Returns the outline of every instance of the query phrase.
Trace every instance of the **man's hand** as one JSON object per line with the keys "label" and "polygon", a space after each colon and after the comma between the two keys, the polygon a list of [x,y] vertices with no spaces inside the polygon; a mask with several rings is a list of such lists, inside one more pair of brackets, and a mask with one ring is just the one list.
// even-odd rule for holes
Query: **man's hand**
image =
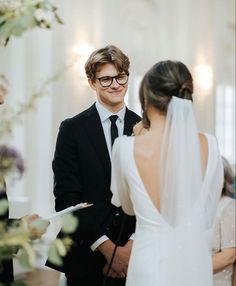
{"label": "man's hand", "polygon": [[117,247],[117,249],[112,265],[112,267],[118,274],[123,276],[123,277],[127,275],[128,265],[133,242],[134,241],[130,240],[126,243],[126,245],[122,247]]}
{"label": "man's hand", "polygon": [[125,273],[124,275],[123,273],[121,277],[118,273],[116,273],[114,269],[110,268],[109,273],[106,272],[108,272],[109,264],[107,263],[104,267],[102,272],[104,276],[106,276],[114,278],[123,278],[125,277]]}
{"label": "man's hand", "polygon": [[[122,247],[120,246],[117,247],[116,253],[111,266],[113,272],[111,272],[109,276],[113,274],[112,278],[114,275],[118,275],[118,277],[125,277],[127,274],[128,265],[132,246],[133,241],[129,240],[126,245]],[[109,240],[107,241],[106,241],[98,247],[98,250],[104,255],[106,259],[108,264],[110,263],[115,246],[116,245]],[[106,265],[104,268],[106,269]]]}

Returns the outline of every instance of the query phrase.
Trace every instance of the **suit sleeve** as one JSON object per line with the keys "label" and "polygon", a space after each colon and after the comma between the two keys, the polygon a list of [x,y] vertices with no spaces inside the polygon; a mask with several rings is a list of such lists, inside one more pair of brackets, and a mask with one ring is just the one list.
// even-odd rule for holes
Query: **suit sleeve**
{"label": "suit sleeve", "polygon": [[72,126],[69,125],[67,121],[63,121],[61,125],[59,131],[57,139],[53,162],[52,164],[54,175],[54,185],[55,207],[56,211],[59,211],[73,205],[75,205],[80,202],[80,195],[81,189],[80,180],[78,172],[78,166],[76,150],[76,141],[74,137],[74,132]]}
{"label": "suit sleeve", "polygon": [[[79,166],[84,163],[79,161],[78,148],[78,142],[79,138],[74,135],[79,126],[74,126],[67,120],[61,123],[58,135],[56,145],[54,158],[53,162],[54,182],[55,210],[58,211],[62,210],[70,206],[75,205],[83,201],[83,190],[80,171],[79,170]],[[87,208],[73,213],[78,217],[79,223],[78,228],[72,236],[79,244],[86,244],[90,246],[98,239],[104,235],[104,234],[97,219],[97,216],[99,205],[95,204],[93,207]]]}

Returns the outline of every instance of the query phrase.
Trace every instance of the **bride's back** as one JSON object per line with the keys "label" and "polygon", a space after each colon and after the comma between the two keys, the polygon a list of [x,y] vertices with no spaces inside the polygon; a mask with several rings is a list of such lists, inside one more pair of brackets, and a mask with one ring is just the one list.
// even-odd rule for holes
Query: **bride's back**
{"label": "bride's back", "polygon": [[[157,124],[160,125],[155,127],[157,128],[152,128],[148,131],[142,130],[139,135],[136,135],[134,146],[134,157],[135,161],[140,177],[149,196],[154,204],[159,211],[160,209],[160,193],[161,171],[161,151],[164,126],[164,122]],[[199,138],[201,157],[202,173],[204,177],[208,159],[208,145],[207,140],[205,135],[199,133]],[[161,122],[161,116],[160,119]]]}
{"label": "bride's back", "polygon": [[[143,113],[143,122],[144,128],[140,131],[140,126],[133,131],[139,132],[139,136],[136,136],[134,146],[134,156],[138,171],[146,190],[156,207],[160,210],[160,194],[162,170],[161,169],[161,155],[163,138],[165,130],[167,112],[169,104],[173,96],[190,102],[192,99],[193,88],[192,77],[186,66],[180,62],[164,61],[154,66],[145,76],[141,84],[140,91],[140,97]],[[208,144],[205,135],[199,134],[198,138],[200,147],[196,149],[197,156],[200,157],[202,177],[204,177],[206,167],[208,158]],[[182,119],[183,124],[179,123],[180,132],[183,132],[180,137],[190,136],[190,134],[185,134],[185,118]],[[174,164],[176,169],[178,168],[178,163],[182,164],[181,167],[188,168],[188,166],[182,166],[186,161],[179,159],[182,162],[177,162]],[[172,170],[172,177],[168,178],[173,181],[173,175],[176,170]],[[194,135],[194,130],[190,130]],[[163,144],[168,144],[168,140]],[[192,156],[194,154],[188,154],[188,156]],[[192,128],[195,128],[194,123]],[[199,153],[199,149],[200,148],[200,156]]]}

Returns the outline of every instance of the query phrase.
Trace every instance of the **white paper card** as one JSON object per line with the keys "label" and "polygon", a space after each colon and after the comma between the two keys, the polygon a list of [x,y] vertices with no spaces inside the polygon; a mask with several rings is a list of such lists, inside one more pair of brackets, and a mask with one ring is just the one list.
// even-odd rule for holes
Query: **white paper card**
{"label": "white paper card", "polygon": [[61,211],[45,216],[44,219],[49,220],[54,219],[68,213],[70,213],[74,211],[86,208],[91,206],[94,204],[85,203],[81,203],[74,206],[71,206]]}

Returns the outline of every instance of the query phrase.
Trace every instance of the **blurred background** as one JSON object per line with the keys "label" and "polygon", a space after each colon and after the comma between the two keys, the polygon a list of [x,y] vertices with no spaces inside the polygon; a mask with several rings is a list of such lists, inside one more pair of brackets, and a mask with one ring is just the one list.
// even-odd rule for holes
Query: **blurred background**
{"label": "blurred background", "polygon": [[[0,71],[8,80],[7,87],[8,91],[5,106],[1,106],[0,123],[4,120],[4,109],[18,109],[27,101],[27,107],[11,126],[12,130],[10,137],[0,133],[1,144],[6,144],[15,148],[22,154],[25,165],[25,171],[21,180],[14,183],[8,181],[8,191],[11,203],[11,216],[21,216],[25,214],[35,212],[44,216],[54,210],[53,185],[53,177],[51,166],[57,133],[61,121],[78,113],[91,105],[95,100],[95,95],[89,87],[84,72],[84,63],[93,50],[109,44],[116,45],[129,56],[131,63],[129,88],[126,100],[128,106],[140,114],[138,94],[140,80],[146,71],[157,61],[169,59],[182,61],[187,65],[193,74],[195,86],[194,103],[199,129],[203,132],[213,133],[217,136],[222,154],[235,166],[235,0],[181,0],[177,1],[163,0],[71,0],[63,1],[53,1],[64,24],[53,23],[52,29],[32,29],[26,32],[20,37],[12,37],[5,47],[0,47]],[[34,94],[40,95],[34,98],[32,103],[31,99]]]}

